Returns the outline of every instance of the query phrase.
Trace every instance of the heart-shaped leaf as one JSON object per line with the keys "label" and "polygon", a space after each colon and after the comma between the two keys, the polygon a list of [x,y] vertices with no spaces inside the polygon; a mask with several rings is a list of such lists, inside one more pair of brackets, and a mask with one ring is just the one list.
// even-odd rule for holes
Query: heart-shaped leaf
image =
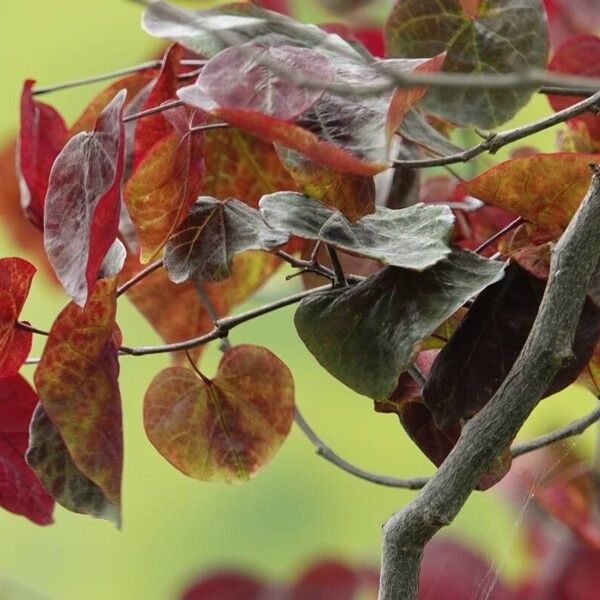
{"label": "heart-shaped leaf", "polygon": [[36,271],[35,267],[25,260],[18,258],[1,258],[0,263],[0,378],[11,376],[17,373],[27,358],[32,344],[32,333],[21,329],[16,325],[29,292],[32,279]]}
{"label": "heart-shaped leaf", "polygon": [[304,195],[291,192],[278,192],[262,197],[259,206],[266,222],[273,228],[283,230],[303,238],[322,241],[354,254],[371,258],[390,265],[421,271],[444,259],[451,251],[449,246],[454,220],[452,213],[447,207],[418,204],[404,209],[390,209],[378,206],[374,215],[368,215],[353,223],[342,214]]}
{"label": "heart-shaped leaf", "polygon": [[0,446],[0,506],[13,513],[25,516],[33,522],[40,525],[47,525],[53,522],[52,516],[54,505],[53,498],[49,496],[25,461],[24,455],[28,445],[30,421],[38,400],[36,394],[26,380],[19,375],[0,379]]}
{"label": "heart-shaped leaf", "polygon": [[124,167],[124,144],[123,108],[127,92],[121,90],[99,115],[93,133],[81,132],[69,140],[53,164],[45,204],[44,227],[44,243],[49,260],[64,288],[77,304],[83,305],[98,276],[106,254],[115,241],[118,232],[121,200],[121,183]]}
{"label": "heart-shaped leaf", "polygon": [[220,281],[230,276],[232,263],[235,255],[248,250],[261,250],[270,251],[285,244],[289,236],[284,232],[273,229],[266,224],[259,211],[235,199],[220,201],[210,197],[199,197],[188,216],[173,234],[165,248],[165,266],[172,282],[179,283],[191,279],[199,283]]}
{"label": "heart-shaped leaf", "polygon": [[116,307],[116,282],[114,278],[98,280],[84,309],[71,302],[58,316],[52,327],[40,362],[35,373],[35,384],[44,410],[61,437],[76,468],[100,488],[113,508],[111,515],[118,515],[120,511],[121,483],[123,452],[121,406],[118,379],[119,368],[117,359],[118,349],[115,319]]}
{"label": "heart-shaped leaf", "polygon": [[397,386],[399,375],[410,366],[421,342],[432,333],[465,302],[502,277],[504,264],[487,260],[469,252],[456,250],[447,258],[421,273],[396,267],[388,267],[358,285],[317,293],[304,299],[300,304],[294,318],[296,328],[302,340],[321,365],[344,384],[358,392],[377,400],[386,400]]}
{"label": "heart-shaped leaf", "polygon": [[[475,16],[475,2],[452,0],[397,0],[386,25],[386,40],[387,56],[412,57],[432,56],[447,51],[443,71],[453,73],[511,73],[545,67],[548,48],[547,26],[544,11],[540,0],[488,0],[480,5]],[[472,125],[484,128],[493,128],[509,120],[531,97],[533,90],[497,90],[457,88],[431,89],[423,99],[423,108],[461,125]]]}
{"label": "heart-shaped leaf", "polygon": [[264,347],[242,345],[231,348],[224,353],[216,376],[213,380],[203,379],[190,370],[177,367],[165,369],[155,377],[146,394],[144,404],[144,423],[149,440],[167,460],[186,475],[205,481],[238,482],[247,480],[272,458],[287,436],[291,427],[294,411],[294,386],[292,376],[286,365]]}

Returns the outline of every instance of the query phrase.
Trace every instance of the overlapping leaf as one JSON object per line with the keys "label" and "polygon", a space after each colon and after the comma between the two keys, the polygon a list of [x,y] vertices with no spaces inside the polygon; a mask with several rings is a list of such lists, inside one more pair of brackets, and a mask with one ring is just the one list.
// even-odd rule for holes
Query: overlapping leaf
{"label": "overlapping leaf", "polygon": [[294,415],[294,386],[291,372],[276,356],[263,347],[243,345],[231,348],[224,353],[216,377],[212,380],[202,379],[190,370],[178,367],[166,368],[155,377],[146,394],[144,404],[144,425],[150,441],[165,458],[186,475],[205,481],[237,482],[247,480],[274,455],[289,433]]}
{"label": "overlapping leaf", "polygon": [[51,167],[56,157],[61,150],[66,140],[67,127],[63,119],[55,109],[47,104],[34,100],[32,92],[35,81],[27,80],[24,84],[21,100],[21,125],[19,134],[17,166],[21,196],[21,205],[28,219],[39,229],[43,228],[44,216],[44,204]]}
{"label": "overlapping leaf", "polygon": [[[510,371],[528,336],[538,311],[545,287],[545,282],[535,278],[515,264],[511,264],[503,280],[483,291],[474,302],[467,315],[451,339],[441,351],[433,366],[423,393],[425,402],[434,415],[439,426],[447,427],[474,415],[488,402]],[[600,332],[600,309],[589,299],[584,306],[573,346],[574,359],[557,373],[544,395],[550,395],[572,383],[590,360]]]}
{"label": "overlapping leaf", "polygon": [[45,208],[44,241],[48,257],[62,285],[77,304],[83,305],[100,272],[105,256],[115,241],[118,234],[121,196],[121,182],[124,166],[124,146],[123,107],[127,93],[121,90],[100,114],[92,133],[81,132],[70,139],[56,159],[51,171]]}
{"label": "overlapping leaf", "polygon": [[434,127],[430,124],[422,113],[415,109],[411,109],[405,116],[400,126],[399,133],[405,138],[438,156],[449,156],[461,152],[462,148],[454,144]]}
{"label": "overlapping leaf", "polygon": [[16,514],[23,515],[38,525],[47,525],[53,522],[52,514],[55,502],[47,493],[25,461],[25,452],[28,446],[29,426],[37,401],[37,396],[26,380],[19,375],[0,379],[0,447],[0,506]]}
{"label": "overlapping leaf", "polygon": [[220,281],[230,276],[232,263],[235,255],[248,250],[261,250],[270,251],[285,244],[289,237],[285,232],[271,228],[264,221],[259,211],[235,199],[221,201],[206,196],[198,198],[190,213],[171,237],[165,248],[165,266],[172,282],[179,283],[191,279],[199,283]]}
{"label": "overlapping leaf", "polygon": [[[452,73],[505,73],[545,67],[548,45],[546,20],[540,0],[489,0],[481,4],[475,17],[476,2],[451,0],[397,0],[386,26],[387,56],[412,57],[432,56],[447,50],[444,71]],[[510,119],[531,97],[533,90],[495,90],[458,88],[431,89],[422,102],[426,110],[460,124],[492,128]]]}
{"label": "overlapping leaf", "polygon": [[520,227],[504,236],[500,241],[498,245],[498,250],[505,259],[510,259],[518,264],[524,269],[528,271],[535,277],[542,279],[547,279],[550,271],[550,264],[554,242],[548,242],[540,244],[535,244],[532,240],[526,225]]}
{"label": "overlapping leaf", "polygon": [[27,462],[47,490],[57,502],[70,511],[109,520],[119,524],[120,520],[119,508],[110,502],[101,488],[85,475],[75,464],[59,432],[45,412],[41,404],[38,404],[31,421],[29,446],[26,456]]}
{"label": "overlapping leaf", "polygon": [[453,227],[453,215],[447,207],[417,205],[404,209],[394,210],[378,206],[375,214],[366,216],[353,224],[344,215],[304,195],[290,192],[279,192],[262,197],[259,208],[269,226],[308,239],[319,240],[349,252],[378,260],[386,264],[421,271],[440,261],[450,253],[449,243]]}
{"label": "overlapping leaf", "polygon": [[0,378],[11,376],[15,375],[28,357],[32,342],[32,333],[21,329],[17,325],[18,319],[29,292],[32,279],[36,271],[35,267],[25,260],[18,258],[1,258],[0,263]]}
{"label": "overlapping leaf", "polygon": [[191,132],[191,128],[205,123],[205,117],[196,111],[188,108],[177,108],[167,112],[173,131],[153,146],[134,171],[125,188],[124,197],[131,218],[135,226],[141,247],[141,262],[145,263],[157,256],[175,229],[183,220],[200,193],[204,168],[203,156],[204,138],[201,132]]}
{"label": "overlapping leaf", "polygon": [[[582,35],[568,40],[558,48],[548,66],[548,70],[560,73],[590,77],[600,77],[600,38],[592,35]],[[600,117],[592,112],[585,112],[569,121],[570,126],[581,122],[586,128],[593,140],[600,140]],[[563,110],[584,99],[583,97],[555,95],[549,95],[548,100],[555,111]]]}
{"label": "overlapping leaf", "polygon": [[541,242],[558,237],[565,229],[588,191],[591,180],[591,171],[588,164],[600,162],[600,155],[588,154],[556,153],[554,154],[540,154],[509,160],[493,167],[477,177],[459,185],[459,190],[480,199],[486,203],[508,210],[522,217],[537,227],[536,238]]}
{"label": "overlapping leaf", "polygon": [[[84,309],[71,302],[59,315],[53,325],[39,365],[35,373],[35,382],[43,409],[58,432],[77,470],[101,489],[111,510],[106,505],[103,514],[119,519],[123,454],[121,407],[118,383],[117,341],[118,335],[115,324],[116,302],[116,282],[114,278],[98,280]],[[54,453],[60,453],[58,441],[53,438],[48,442]],[[43,443],[43,437],[36,440],[38,446]],[[71,466],[65,465],[71,477]],[[45,428],[47,435],[53,435],[51,431]]]}
{"label": "overlapping leaf", "polygon": [[449,257],[421,273],[395,267],[387,267],[375,275],[357,285],[318,293],[303,300],[295,314],[295,325],[302,340],[321,365],[344,384],[358,392],[377,400],[386,400],[395,389],[400,374],[409,367],[418,349],[418,344],[432,333],[467,300],[501,277],[504,264],[486,260],[466,251],[454,251]]}

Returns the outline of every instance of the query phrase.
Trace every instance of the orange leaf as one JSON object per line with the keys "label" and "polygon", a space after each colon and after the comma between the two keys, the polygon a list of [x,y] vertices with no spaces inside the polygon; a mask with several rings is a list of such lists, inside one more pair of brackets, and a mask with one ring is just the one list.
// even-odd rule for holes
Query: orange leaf
{"label": "orange leaf", "polygon": [[54,323],[34,378],[42,406],[62,438],[70,456],[78,469],[104,492],[107,500],[118,513],[120,505],[123,453],[121,409],[119,388],[115,316],[116,312],[116,279],[98,280],[84,308],[71,303],[61,312]]}
{"label": "orange leaf", "polygon": [[588,191],[591,180],[591,171],[588,164],[600,162],[600,155],[592,154],[554,153],[556,154],[539,154],[510,160],[493,167],[472,180],[462,183],[458,187],[459,191],[476,197],[489,204],[514,212],[536,226],[539,231],[539,242],[558,237],[564,230]]}
{"label": "orange leaf", "polygon": [[265,348],[247,345],[240,345],[227,350],[222,357],[216,377],[212,380],[202,379],[190,370],[179,367],[166,368],[155,377],[146,394],[144,404],[144,425],[150,441],[167,460],[186,475],[205,481],[236,482],[247,480],[275,454],[289,433],[294,416],[294,385],[292,376],[286,365]]}

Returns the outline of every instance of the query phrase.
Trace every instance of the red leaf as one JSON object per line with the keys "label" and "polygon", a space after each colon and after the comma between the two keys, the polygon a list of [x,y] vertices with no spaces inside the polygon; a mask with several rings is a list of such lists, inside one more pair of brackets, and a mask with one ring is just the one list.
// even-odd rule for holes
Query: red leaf
{"label": "red leaf", "polygon": [[0,505],[11,512],[21,515],[40,525],[47,525],[53,522],[52,514],[54,505],[52,497],[46,492],[33,472],[26,463],[24,456],[28,445],[29,425],[34,410],[37,404],[37,396],[27,381],[19,375],[0,379]]}
{"label": "red leaf", "polygon": [[470,18],[474,19],[478,18],[481,0],[458,0],[463,10]]}
{"label": "red leaf", "polygon": [[[182,48],[176,44],[168,47],[163,60],[163,65],[159,75],[142,105],[138,109],[142,111],[159,106],[175,97],[179,81],[178,76],[180,63],[182,56]],[[154,145],[172,132],[173,128],[171,124],[165,117],[163,113],[157,113],[138,120],[135,129],[133,166],[134,170]]]}
{"label": "red leaf", "polygon": [[204,139],[202,132],[190,133],[191,128],[205,123],[205,116],[197,111],[185,107],[168,111],[168,117],[171,127],[171,133],[153,146],[136,169],[127,183],[124,194],[126,205],[137,232],[141,247],[141,259],[144,264],[157,256],[173,232],[187,215],[190,208],[200,194],[204,169],[203,153]]}
{"label": "red leaf", "polygon": [[44,205],[50,172],[53,162],[61,150],[66,140],[67,126],[58,112],[51,106],[34,100],[32,93],[35,80],[27,80],[24,84],[21,100],[21,126],[19,136],[17,165],[21,194],[21,205],[28,219],[39,229],[43,229],[44,213]]}
{"label": "red leaf", "polygon": [[17,327],[16,324],[30,289],[31,281],[36,271],[35,267],[25,260],[18,258],[2,258],[0,262],[0,378],[15,375],[28,357],[32,342],[32,334]]}
{"label": "red leaf", "polygon": [[290,594],[290,600],[320,600],[324,599],[331,600],[355,600],[361,588],[361,574],[356,570],[339,561],[329,560],[317,563],[306,570],[293,587]]}
{"label": "red leaf", "polygon": [[116,309],[116,282],[114,278],[101,280],[96,283],[84,309],[71,302],[58,316],[52,327],[39,365],[35,373],[35,382],[43,408],[60,434],[73,461],[79,470],[102,490],[111,504],[119,511],[123,452],[121,408],[119,389],[115,317]]}
{"label": "red leaf", "polygon": [[215,573],[203,579],[185,591],[180,600],[268,600],[268,586],[252,576],[232,571],[224,571]]}
{"label": "red leaf", "polygon": [[[558,48],[548,66],[548,70],[560,73],[590,77],[600,77],[600,38],[592,35],[582,35],[568,40]],[[586,112],[568,121],[571,126],[576,123],[584,123],[594,141],[600,141],[600,117],[592,112]],[[548,100],[555,111],[563,110],[584,99],[583,97],[557,95],[549,95]]]}
{"label": "red leaf", "polygon": [[121,90],[100,114],[92,133],[81,132],[69,140],[57,158],[52,168],[46,203],[44,234],[45,247],[50,261],[62,285],[77,304],[85,304],[88,294],[98,277],[103,260],[117,237],[119,225],[121,194],[121,182],[124,166],[124,143],[123,108],[127,92]]}
{"label": "red leaf", "polygon": [[600,17],[597,10],[597,0],[543,0],[548,17],[550,37],[553,46],[555,47],[561,44],[573,36],[589,33],[593,33],[600,25]]}

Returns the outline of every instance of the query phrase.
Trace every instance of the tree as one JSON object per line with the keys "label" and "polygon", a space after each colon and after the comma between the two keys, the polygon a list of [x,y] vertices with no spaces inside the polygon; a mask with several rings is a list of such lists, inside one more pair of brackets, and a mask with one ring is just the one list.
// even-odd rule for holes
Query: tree
{"label": "tree", "polygon": [[[598,85],[593,61],[600,39],[590,35],[570,38],[555,51],[547,69],[548,27],[540,0],[428,1],[398,0],[385,26],[386,59],[378,59],[360,41],[365,35],[340,26],[314,27],[248,2],[193,12],[158,1],[146,5],[142,24],[148,33],[171,41],[162,58],[106,77],[123,76],[91,102],[71,127],[39,96],[69,84],[43,89],[24,82],[16,162],[24,216],[43,233],[44,251],[56,276],[72,300],[47,332],[19,320],[36,267],[19,258],[2,258],[0,366],[4,423],[0,443],[3,471],[0,504],[41,524],[50,524],[54,500],[71,510],[119,522],[123,443],[118,382],[119,356],[173,353],[174,366],[157,373],[144,399],[144,424],[149,438],[160,454],[186,475],[207,481],[242,482],[255,474],[277,452],[295,420],[325,459],[355,475],[382,484],[423,490],[384,527],[380,598],[414,597],[423,547],[439,528],[451,522],[472,490],[492,486],[508,472],[512,458],[578,432],[600,418],[600,412],[530,444],[509,448],[516,434],[539,400],[579,379],[599,394],[600,318],[597,266],[599,262]],[[407,433],[439,469],[433,479],[398,480],[366,472],[344,461],[318,437],[295,407],[293,379],[287,366],[264,347],[232,344],[228,335],[237,325],[298,302],[294,323],[300,337],[322,367],[350,388],[373,400],[377,411],[396,414]],[[558,153],[541,154],[529,149],[467,180],[450,168],[566,121]],[[283,261],[304,276],[307,290],[242,314],[225,316],[272,275]],[[165,340],[163,346],[125,346],[116,319],[117,299],[126,293]],[[517,113],[537,90],[548,94],[555,113],[525,126],[491,133]],[[200,371],[202,347],[220,339],[224,356],[213,380]],[[483,141],[465,150],[449,138],[454,130],[480,132]],[[418,192],[418,172],[429,167],[448,167],[451,174],[426,181]],[[571,22],[566,4],[547,3],[555,26]],[[42,357],[29,357],[33,334],[48,337]],[[37,363],[34,391],[18,372],[25,363]]]}

